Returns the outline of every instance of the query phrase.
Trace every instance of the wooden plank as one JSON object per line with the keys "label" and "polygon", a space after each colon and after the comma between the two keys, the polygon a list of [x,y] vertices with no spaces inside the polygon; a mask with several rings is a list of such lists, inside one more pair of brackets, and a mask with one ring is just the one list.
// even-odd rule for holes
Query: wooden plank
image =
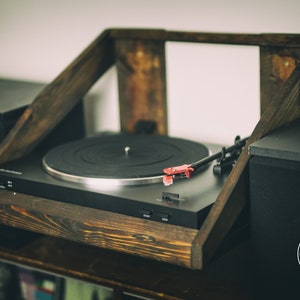
{"label": "wooden plank", "polygon": [[21,247],[12,249],[7,247],[3,247],[0,239],[0,258],[11,262],[36,268],[49,272],[112,288],[120,294],[128,292],[154,299],[182,299],[202,299],[213,300],[252,299],[251,260],[249,242],[243,243],[211,264],[204,271],[196,271],[135,256],[90,246],[48,236],[44,236]]}
{"label": "wooden plank", "polygon": [[183,31],[169,31],[161,29],[136,29],[112,28],[109,30],[110,36],[114,39],[123,39],[154,40],[160,41],[187,42],[200,43],[223,44],[234,45],[257,46],[285,47],[294,48],[300,48],[300,34],[258,34],[236,33],[199,32]]}
{"label": "wooden plank", "polygon": [[104,248],[123,252],[155,260],[167,262],[188,267],[191,265],[191,244],[198,230],[185,228],[137,218],[90,208],[36,197],[2,190],[0,193],[0,222],[5,225],[50,235],[91,245]]}
{"label": "wooden plank", "polygon": [[121,131],[126,132],[136,132],[135,125],[140,121],[154,122],[156,126],[155,133],[162,134],[167,134],[167,124],[166,85],[165,54],[165,47],[164,42],[148,40],[135,40],[119,39],[115,41],[116,47],[116,63],[118,72],[119,92],[119,104],[121,124]]}
{"label": "wooden plank", "polygon": [[36,97],[31,105],[27,108],[14,127],[4,140],[0,146],[0,163],[18,158],[30,152],[47,134],[50,130],[54,128],[85,94],[88,90],[103,73],[113,64],[114,60],[113,42],[109,37],[108,32],[104,32],[100,36],[67,67],[61,74],[42,90],[40,94]]}
{"label": "wooden plank", "polygon": [[267,108],[256,126],[238,160],[235,166],[230,174],[207,217],[194,240],[192,253],[192,264],[193,268],[199,269],[203,268],[203,265],[208,263],[217,248],[248,201],[247,196],[247,166],[250,156],[248,152],[248,146],[272,131],[296,119],[300,118],[300,65],[297,65],[294,71],[286,82],[283,88],[279,91],[278,95],[274,100]]}
{"label": "wooden plank", "polygon": [[290,48],[272,47],[268,46],[266,47],[260,47],[260,97],[261,113],[263,113],[268,106],[272,101],[279,91],[283,86],[295,68],[297,64],[300,60],[300,49]]}

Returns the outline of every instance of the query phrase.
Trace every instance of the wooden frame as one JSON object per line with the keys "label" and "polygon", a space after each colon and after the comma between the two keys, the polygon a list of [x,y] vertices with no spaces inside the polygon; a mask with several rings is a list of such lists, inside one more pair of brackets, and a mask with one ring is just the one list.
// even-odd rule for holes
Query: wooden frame
{"label": "wooden frame", "polygon": [[247,146],[276,128],[300,117],[299,91],[300,77],[300,69],[297,65],[300,57],[300,35],[268,34],[258,35],[236,34],[223,34],[137,29],[110,29],[105,31],[90,45],[55,79],[40,93],[21,117],[0,146],[0,163],[16,159],[29,153],[87,92],[92,85],[115,63],[118,71],[120,93],[121,131],[132,132],[134,123],[146,116],[157,123],[156,134],[167,134],[165,59],[165,42],[170,41],[258,46],[260,50],[261,74],[261,101],[262,115],[236,165],[228,178],[200,230],[191,229],[120,215],[113,213],[0,190],[0,222],[4,224],[93,245],[170,263],[194,269],[202,269],[210,260],[218,247],[248,202],[247,196],[247,165],[249,158]]}

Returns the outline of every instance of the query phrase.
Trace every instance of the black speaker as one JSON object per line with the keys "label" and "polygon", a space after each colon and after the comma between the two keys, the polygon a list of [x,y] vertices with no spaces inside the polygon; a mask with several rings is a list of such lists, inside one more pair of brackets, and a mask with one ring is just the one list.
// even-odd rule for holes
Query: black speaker
{"label": "black speaker", "polygon": [[254,262],[253,266],[255,292],[257,299],[300,299],[300,197],[300,122],[299,125],[282,129],[267,137],[251,148],[249,153],[254,154],[250,160],[249,166],[250,182],[251,217],[251,236]]}

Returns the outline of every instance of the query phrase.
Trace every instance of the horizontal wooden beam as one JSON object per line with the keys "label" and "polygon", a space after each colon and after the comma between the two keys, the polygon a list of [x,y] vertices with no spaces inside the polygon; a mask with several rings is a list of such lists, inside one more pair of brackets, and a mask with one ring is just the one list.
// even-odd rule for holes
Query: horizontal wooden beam
{"label": "horizontal wooden beam", "polygon": [[235,33],[200,32],[178,31],[169,31],[161,29],[125,29],[111,28],[109,31],[109,35],[114,39],[132,39],[165,41],[182,42],[202,43],[223,44],[234,45],[257,46],[284,47],[296,48],[300,46],[300,34],[257,34]]}
{"label": "horizontal wooden beam", "polygon": [[0,191],[0,222],[5,225],[62,238],[99,247],[123,252],[129,254],[140,256],[154,260],[166,262],[191,268],[191,244],[197,232],[197,230],[142,219],[72,204],[68,204],[56,201],[8,191]]}
{"label": "horizontal wooden beam", "polygon": [[[114,289],[121,293],[126,292],[152,299],[172,300],[201,299],[228,300],[237,299],[252,300],[251,293],[252,284],[251,271],[251,261],[249,241],[240,245],[208,266],[204,271],[197,271],[175,266],[170,264],[161,263],[131,255],[90,246],[48,236],[43,236],[29,241],[23,246],[11,248],[2,244],[0,239],[0,259],[26,266],[64,277],[73,278]],[[24,236],[24,232],[15,230],[16,234]]]}

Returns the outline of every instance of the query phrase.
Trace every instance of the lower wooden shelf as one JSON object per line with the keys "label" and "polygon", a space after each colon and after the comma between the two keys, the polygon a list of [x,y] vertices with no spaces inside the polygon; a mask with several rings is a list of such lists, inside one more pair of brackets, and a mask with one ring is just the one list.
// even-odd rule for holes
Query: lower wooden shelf
{"label": "lower wooden shelf", "polygon": [[[193,269],[202,269],[201,245],[197,244],[198,230],[152,221],[96,209],[47,199],[13,192],[5,190],[0,190],[0,224],[69,240],[137,256],[156,261],[170,263],[175,265]],[[240,229],[234,235],[234,240],[239,239]],[[224,244],[229,240],[229,244],[234,244],[235,242],[230,241],[231,235],[226,238]]]}
{"label": "lower wooden shelf", "polygon": [[123,291],[156,299],[251,299],[251,281],[249,248],[245,243],[216,258],[200,271],[192,268],[192,259],[193,243],[198,230],[169,225],[98,210],[1,190],[0,195],[0,222],[4,229],[0,229],[0,233],[8,233],[5,238],[1,238],[0,247],[0,259],[11,262],[32,267],[63,276],[75,278],[112,288],[115,292],[115,299],[122,299]]}
{"label": "lower wooden shelf", "polygon": [[[216,259],[203,270],[191,270],[186,268],[142,258],[136,256],[65,240],[53,237],[40,235],[30,236],[18,245],[5,245],[0,243],[0,259],[52,273],[85,281],[115,289],[115,299],[122,299],[122,294],[126,292],[155,299],[252,299],[251,283],[252,279],[251,270],[251,252],[248,240],[242,243],[222,256]],[[25,231],[17,230],[17,234],[24,236]]]}
{"label": "lower wooden shelf", "polygon": [[137,218],[91,208],[12,192],[0,190],[0,223],[9,226],[49,235],[108,249],[122,252],[156,260],[192,268],[192,258],[193,242],[198,231],[196,230]]}

